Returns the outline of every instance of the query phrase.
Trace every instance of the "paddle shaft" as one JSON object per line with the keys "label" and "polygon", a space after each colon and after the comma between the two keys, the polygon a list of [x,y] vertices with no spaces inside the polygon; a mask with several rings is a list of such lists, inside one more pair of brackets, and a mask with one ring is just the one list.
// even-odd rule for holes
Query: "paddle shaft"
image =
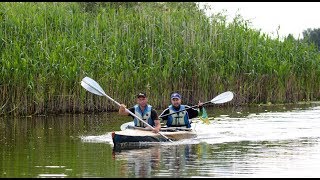
{"label": "paddle shaft", "polygon": [[[233,99],[234,94],[230,91],[228,91],[223,93],[222,93],[217,96],[210,101],[208,101],[202,104],[202,106],[206,104],[212,103],[217,104],[219,104],[227,102]],[[164,115],[161,115],[159,118],[165,117],[169,115],[171,115],[182,111],[186,111],[185,110],[193,108],[198,107],[198,105],[194,105],[194,106],[189,107],[179,111]]]}
{"label": "paddle shaft", "polygon": [[[179,112],[186,111],[188,109],[194,108],[199,106],[197,105],[193,105],[195,106],[191,106],[182,110],[180,110],[175,112],[160,116],[159,118],[165,117]],[[208,104],[212,102],[210,101],[206,101],[208,102],[204,102],[202,106]]]}
{"label": "paddle shaft", "polygon": [[[119,106],[121,106],[121,104],[116,101],[112,98],[97,88],[96,88],[92,86],[91,85],[91,84],[86,82],[87,86],[88,85],[92,88],[96,90],[100,93],[105,96],[109,99],[115,103]],[[126,111],[133,116],[142,122],[149,127],[154,130],[154,128],[146,122],[144,121],[139,117],[126,108],[125,109]],[[171,140],[160,132],[158,132],[158,133],[169,141],[172,142]]]}

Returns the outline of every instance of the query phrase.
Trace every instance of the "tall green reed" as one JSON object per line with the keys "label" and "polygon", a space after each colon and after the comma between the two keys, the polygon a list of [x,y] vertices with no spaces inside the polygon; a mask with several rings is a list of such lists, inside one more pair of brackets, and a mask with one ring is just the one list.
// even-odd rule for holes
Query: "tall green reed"
{"label": "tall green reed", "polygon": [[243,20],[241,16],[236,17],[232,23],[227,23],[224,14],[216,14],[209,18],[192,3],[138,3],[128,6],[106,3],[88,11],[79,3],[71,2],[6,2],[0,4],[1,30],[1,55],[0,114],[28,115],[54,113],[76,113],[113,111],[119,108],[106,99],[87,92],[79,85],[83,77],[88,76],[96,80],[108,95],[129,106],[135,104],[135,95],[140,91],[148,92],[150,104],[160,111],[170,103],[170,93],[177,91],[181,93],[185,104],[196,104],[198,100],[208,101],[218,94],[228,90],[235,92],[236,96],[234,100],[226,105],[243,105],[253,103],[277,103],[318,100],[320,95],[319,88],[319,75],[320,71],[319,54],[316,48],[294,39],[287,38],[283,40],[270,38],[269,36],[251,28],[249,21]]}

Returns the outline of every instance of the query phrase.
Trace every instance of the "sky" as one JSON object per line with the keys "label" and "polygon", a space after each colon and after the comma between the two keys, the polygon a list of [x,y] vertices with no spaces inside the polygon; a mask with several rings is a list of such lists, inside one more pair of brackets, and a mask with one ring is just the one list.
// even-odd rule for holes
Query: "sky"
{"label": "sky", "polygon": [[278,31],[280,38],[287,37],[287,35],[292,34],[296,39],[300,38],[301,40],[303,37],[302,32],[308,28],[315,29],[320,28],[320,2],[200,2],[200,8],[205,4],[210,5],[211,9],[207,11],[207,15],[211,15],[213,13],[223,12],[223,14],[227,15],[227,20],[228,22],[232,21],[236,14],[240,14],[244,20],[251,20],[251,26],[249,27],[259,30],[264,33],[266,33],[272,37],[277,37],[277,30],[280,25],[280,29]]}

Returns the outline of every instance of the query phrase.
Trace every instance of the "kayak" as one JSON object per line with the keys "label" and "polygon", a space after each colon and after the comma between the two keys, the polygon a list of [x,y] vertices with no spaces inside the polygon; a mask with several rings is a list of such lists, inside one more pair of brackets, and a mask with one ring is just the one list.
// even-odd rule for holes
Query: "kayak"
{"label": "kayak", "polygon": [[[164,137],[158,133],[154,133],[151,129],[148,129],[140,127],[134,127],[133,122],[129,122],[124,124],[120,127],[121,131],[116,131],[112,132],[112,138],[115,150],[120,149],[126,149],[139,148],[148,147],[153,144],[156,143],[163,142],[167,142],[168,140]],[[186,139],[195,138],[196,134],[192,129],[183,127],[162,127],[160,131],[163,135],[169,138],[170,140],[175,141]]]}

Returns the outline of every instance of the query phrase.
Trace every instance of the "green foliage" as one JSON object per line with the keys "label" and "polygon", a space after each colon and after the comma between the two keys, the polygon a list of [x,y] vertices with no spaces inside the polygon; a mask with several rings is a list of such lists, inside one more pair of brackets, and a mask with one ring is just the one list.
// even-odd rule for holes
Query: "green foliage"
{"label": "green foliage", "polygon": [[132,8],[138,5],[140,3],[136,2],[77,2],[79,3],[81,8],[86,12],[96,13],[99,9],[100,8],[112,8],[116,9],[125,8]]}
{"label": "green foliage", "polygon": [[313,28],[315,29],[308,28],[308,29],[303,31],[303,40],[311,44],[315,44],[317,47],[319,51],[320,49],[320,28]]}
{"label": "green foliage", "polygon": [[0,114],[29,115],[35,114],[99,112],[118,110],[115,106],[103,97],[98,97],[86,91],[80,86],[80,80],[87,75],[97,81],[108,95],[129,106],[133,105],[136,93],[143,90],[149,94],[149,101],[157,110],[167,106],[171,92],[178,91],[183,95],[185,104],[195,104],[200,100],[205,101],[224,91],[233,91],[237,96],[236,100],[225,104],[238,105],[254,103],[273,103],[315,100],[320,98],[319,85],[320,70],[319,53],[315,46],[289,37],[283,40],[272,39],[267,35],[250,28],[250,23],[239,16],[230,24],[226,24],[226,17],[220,13],[207,18],[203,11],[198,9],[196,3],[162,2],[140,2],[136,3],[114,2],[5,2],[0,4],[1,31],[0,48],[1,53],[0,66]]}

